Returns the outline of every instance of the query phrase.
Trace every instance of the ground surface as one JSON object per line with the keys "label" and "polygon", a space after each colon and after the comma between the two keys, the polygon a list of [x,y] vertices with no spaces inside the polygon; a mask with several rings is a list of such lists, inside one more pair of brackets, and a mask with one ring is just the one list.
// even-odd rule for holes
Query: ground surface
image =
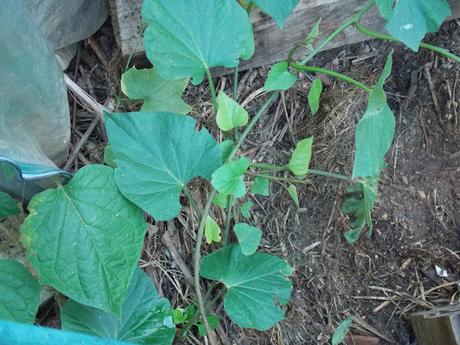
{"label": "ground surface", "polygon": [[[266,333],[244,331],[234,328],[228,320],[223,321],[218,333],[224,344],[328,344],[332,333],[339,322],[347,316],[354,316],[353,334],[370,335],[381,339],[381,344],[416,344],[408,320],[411,313],[450,303],[459,299],[460,242],[460,67],[425,51],[417,55],[398,46],[384,43],[370,42],[327,52],[314,63],[341,71],[370,85],[376,81],[388,53],[395,48],[394,71],[386,86],[397,123],[397,134],[387,162],[374,215],[374,229],[371,238],[364,237],[353,247],[345,243],[343,233],[347,228],[347,219],[340,213],[340,205],[348,183],[327,178],[313,178],[309,184],[300,187],[300,208],[295,206],[284,189],[272,184],[271,197],[251,199],[256,204],[251,222],[264,230],[263,249],[284,257],[295,267],[293,297],[286,309],[287,319]],[[324,79],[326,86],[320,112],[314,116],[309,112],[306,99],[310,80],[304,76],[265,116],[244,148],[245,154],[253,159],[268,162],[286,162],[295,142],[309,135],[315,138],[313,164],[315,168],[350,174],[353,158],[354,127],[365,109],[366,97],[362,92],[334,80]],[[161,293],[170,299],[174,306],[183,306],[194,297],[181,266],[180,257],[190,269],[195,223],[185,207],[177,221],[165,223],[152,222],[141,263],[156,283]],[[118,78],[124,66],[113,44],[113,35],[108,24],[96,36],[96,47],[85,44],[70,68],[70,74],[101,103],[112,105],[121,110],[136,109],[136,104],[128,103],[120,95]],[[244,102],[252,115],[263,99],[260,92],[269,67],[262,68],[241,73],[240,102]],[[102,161],[105,136],[101,126],[97,126],[67,168],[72,171],[85,164]],[[205,85],[187,90],[187,100],[194,108],[193,114],[202,125],[217,133]],[[460,22],[452,22],[445,25],[439,34],[428,39],[460,55]],[[73,146],[77,145],[95,117],[75,104],[73,112]],[[219,88],[231,89],[231,76],[225,76],[218,81]],[[448,278],[442,278],[436,274],[435,264],[448,271]],[[93,53],[99,48],[108,61],[107,66]],[[198,197],[203,192],[201,184],[192,188]],[[189,343],[201,343],[191,338]],[[216,312],[223,313],[219,305]]]}

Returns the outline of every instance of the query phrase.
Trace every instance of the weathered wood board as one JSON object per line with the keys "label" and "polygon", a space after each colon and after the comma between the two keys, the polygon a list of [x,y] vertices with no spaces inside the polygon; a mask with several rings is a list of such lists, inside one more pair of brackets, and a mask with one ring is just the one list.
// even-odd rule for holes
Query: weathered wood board
{"label": "weathered wood board", "polygon": [[411,322],[419,345],[460,345],[460,305],[456,304],[438,308],[428,311],[416,313],[411,316]]}
{"label": "weathered wood board", "polygon": [[[272,19],[262,13],[256,13],[253,18],[256,47],[256,53],[250,61],[244,62],[239,66],[243,70],[275,62],[286,58],[289,50],[305,37],[318,19],[322,17],[320,39],[326,36],[349,18],[362,7],[366,0],[301,0],[299,4],[286,22],[284,29],[280,30]],[[140,15],[142,0],[110,0],[113,20],[119,45],[125,59],[131,57],[136,61],[142,62],[145,57],[142,39],[142,28]],[[348,28],[333,41],[327,48],[330,49],[366,40],[368,38],[362,35],[353,28]],[[364,17],[363,23],[372,29],[383,30],[384,23],[377,12],[377,10],[373,10]],[[453,10],[453,17],[460,18],[460,1],[450,0]],[[304,53],[299,50],[299,54]]]}

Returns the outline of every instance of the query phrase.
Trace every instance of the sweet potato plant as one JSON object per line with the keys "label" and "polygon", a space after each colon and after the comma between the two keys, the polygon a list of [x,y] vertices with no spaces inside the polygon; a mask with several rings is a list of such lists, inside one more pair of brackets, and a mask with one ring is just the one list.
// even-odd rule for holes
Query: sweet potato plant
{"label": "sweet potato plant", "polygon": [[[280,184],[298,205],[297,189],[311,174],[348,180],[350,185],[342,209],[350,218],[350,229],[344,233],[346,241],[353,244],[364,233],[371,234],[372,226],[371,212],[376,199],[385,156],[391,145],[395,131],[395,120],[384,90],[385,82],[391,73],[393,61],[390,53],[375,85],[368,85],[337,72],[311,65],[311,60],[332,40],[349,26],[373,38],[401,43],[413,50],[430,49],[459,63],[459,58],[448,51],[422,42],[427,32],[436,32],[451,12],[447,0],[370,0],[354,15],[323,41],[317,42],[321,24],[319,20],[302,42],[286,54],[286,60],[273,65],[265,83],[265,101],[258,111],[251,114],[238,103],[238,66],[240,59],[249,60],[255,51],[250,11],[261,10],[272,16],[281,29],[298,0],[144,0],[142,14],[145,25],[145,50],[154,67],[150,69],[130,69],[122,76],[122,90],[130,98],[144,102],[139,113],[105,113],[105,125],[109,140],[105,165],[89,165],[78,171],[69,183],[35,195],[28,205],[27,216],[18,233],[12,233],[1,224],[2,238],[25,251],[25,260],[0,259],[0,318],[25,323],[34,323],[42,285],[51,286],[59,297],[62,329],[132,343],[165,345],[172,343],[175,337],[186,339],[190,332],[207,337],[210,344],[216,344],[214,331],[223,315],[212,314],[213,306],[223,300],[225,314],[236,326],[266,331],[284,318],[283,306],[290,302],[293,268],[284,260],[258,249],[264,230],[239,220],[248,218],[253,204],[243,198],[249,193],[268,197],[271,183]],[[243,154],[241,148],[257,121],[264,116],[282,92],[291,88],[301,73],[325,74],[351,84],[368,94],[368,105],[356,128],[354,163],[351,176],[318,170],[309,166],[315,138],[307,137],[299,141],[283,166],[252,161]],[[172,306],[166,299],[159,296],[147,275],[137,266],[147,228],[145,213],[157,221],[167,221],[176,218],[183,207],[189,207],[197,221],[193,262],[195,300],[189,305]],[[190,108],[181,97],[188,83],[199,85],[206,78],[208,83],[216,122],[225,140],[219,142],[204,128],[198,129]],[[234,85],[232,94],[216,91],[212,75],[213,66],[234,69]],[[375,5],[387,21],[385,34],[368,30],[360,20]],[[313,114],[318,112],[323,85],[320,78],[315,78],[308,93],[308,104]],[[0,192],[0,218],[4,219],[22,212],[10,196]],[[188,186],[195,178],[204,181],[208,189],[205,200],[196,201]],[[221,208],[227,216],[222,225],[215,216]],[[184,206],[180,201],[182,195],[188,200]]]}

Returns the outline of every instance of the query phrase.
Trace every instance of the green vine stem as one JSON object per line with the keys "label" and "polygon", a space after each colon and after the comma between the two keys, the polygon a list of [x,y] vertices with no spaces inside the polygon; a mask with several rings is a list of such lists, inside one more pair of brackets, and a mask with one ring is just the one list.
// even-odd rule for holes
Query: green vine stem
{"label": "green vine stem", "polygon": [[304,180],[297,179],[293,178],[285,177],[281,177],[270,175],[263,174],[257,173],[248,172],[246,173],[250,176],[263,178],[275,181],[281,182],[296,183],[301,184],[305,184],[308,183]]}
{"label": "green vine stem", "polygon": [[[401,41],[389,35],[384,34],[379,32],[373,31],[358,22],[354,23],[354,25],[357,30],[362,33],[370,37],[380,40],[394,42],[398,43],[402,43]],[[460,57],[450,52],[449,50],[442,48],[423,42],[419,45],[422,48],[433,51],[454,61],[460,64]]]}
{"label": "green vine stem", "polygon": [[344,180],[352,180],[352,178],[348,176],[336,173],[312,169],[309,169],[308,173],[310,174],[319,176],[328,177]]}
{"label": "green vine stem", "polygon": [[215,84],[214,83],[211,72],[209,68],[206,69],[207,77],[208,81],[210,90],[212,103],[213,109],[215,111],[217,111],[217,101]]}
{"label": "green vine stem", "polygon": [[[348,176],[336,173],[319,170],[313,169],[309,169],[307,174],[318,175],[318,176],[329,177],[345,180],[351,180],[352,178]],[[276,172],[287,170],[287,166],[281,166],[265,163],[254,163],[254,162],[249,165],[254,168],[264,169],[268,170],[267,173]],[[261,177],[260,173],[256,175]],[[298,180],[301,181],[303,180]]]}
{"label": "green vine stem", "polygon": [[201,219],[201,214],[199,208],[195,199],[191,193],[190,189],[186,186],[184,186],[183,191],[189,203],[194,211],[196,220],[199,222]]}
{"label": "green vine stem", "polygon": [[307,72],[318,73],[328,75],[344,81],[356,86],[361,89],[368,93],[369,93],[373,90],[364,84],[352,78],[337,72],[319,67],[309,66],[304,65],[296,63],[291,63],[291,67],[296,71]]}
{"label": "green vine stem", "polygon": [[356,13],[353,17],[348,20],[332,33],[320,44],[301,61],[301,64],[304,65],[308,62],[314,57],[322,50],[338,35],[343,31],[349,27],[360,21],[363,16],[374,6],[375,0],[369,0],[360,11]]}
{"label": "green vine stem", "polygon": [[211,345],[217,345],[207,319],[206,310],[203,297],[201,290],[200,279],[200,271],[201,249],[206,221],[208,215],[211,207],[213,198],[217,192],[213,189],[209,197],[202,216],[200,224],[198,229],[193,258],[195,291],[197,297],[199,310]]}
{"label": "green vine stem", "polygon": [[233,195],[229,195],[228,198],[228,204],[226,217],[225,221],[225,225],[222,243],[223,247],[224,246],[228,243],[228,237],[230,230],[232,215],[232,204],[234,200],[234,199]]}

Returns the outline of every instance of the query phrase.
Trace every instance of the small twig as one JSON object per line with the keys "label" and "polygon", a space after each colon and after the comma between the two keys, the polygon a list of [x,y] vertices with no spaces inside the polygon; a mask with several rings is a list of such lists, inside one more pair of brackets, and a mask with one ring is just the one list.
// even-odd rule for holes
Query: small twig
{"label": "small twig", "polygon": [[208,198],[207,204],[206,204],[198,230],[197,235],[194,253],[194,272],[195,292],[197,296],[199,310],[211,345],[216,345],[213,332],[210,327],[207,318],[206,311],[200,285],[200,271],[201,249],[206,221],[208,215],[212,204],[212,200],[216,193],[214,189]]}
{"label": "small twig", "polygon": [[94,36],[92,36],[87,40],[88,44],[92,49],[98,58],[104,66],[104,67],[108,73],[110,69],[110,67],[107,57],[106,56],[97,42]]}
{"label": "small twig", "polygon": [[104,112],[108,112],[106,108],[100,104],[89,95],[74,82],[68,75],[64,74],[64,79],[68,89],[78,98],[86,105],[90,108],[89,109],[95,112],[102,122],[104,121]]}
{"label": "small twig", "polygon": [[196,285],[195,284],[193,276],[185,263],[182,258],[180,254],[176,248],[170,236],[168,231],[166,231],[163,236],[162,238],[163,242],[166,246],[171,255],[172,259],[177,266],[184,275],[186,282],[192,286]]}
{"label": "small twig", "polygon": [[67,170],[70,168],[81,149],[88,139],[98,124],[100,120],[100,118],[99,117],[95,117],[86,131],[72,151],[66,164],[63,169],[63,170]]}

